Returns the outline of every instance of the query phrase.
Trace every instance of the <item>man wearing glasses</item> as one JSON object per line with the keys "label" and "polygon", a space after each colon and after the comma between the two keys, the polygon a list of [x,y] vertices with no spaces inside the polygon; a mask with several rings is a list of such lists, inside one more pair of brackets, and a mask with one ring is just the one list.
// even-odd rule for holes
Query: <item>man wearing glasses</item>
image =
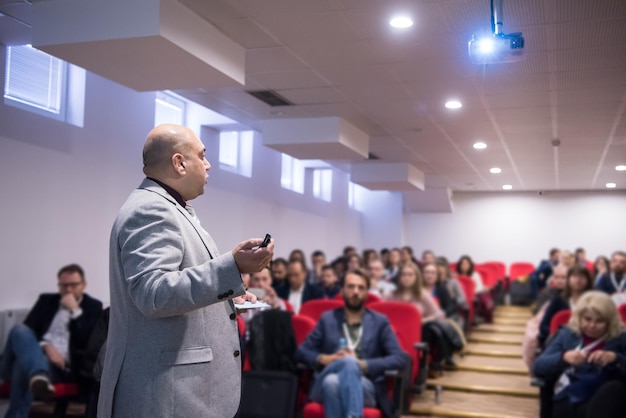
{"label": "man wearing glasses", "polygon": [[83,269],[78,264],[71,264],[60,269],[58,273],[58,293],[45,293],[41,295],[23,323],[15,325],[9,334],[1,365],[2,377],[11,382],[10,404],[6,417],[26,417],[33,399],[50,400],[54,395],[53,382],[76,380],[82,361],[80,354],[86,347],[89,337],[102,311],[102,303],[84,293],[86,285]]}

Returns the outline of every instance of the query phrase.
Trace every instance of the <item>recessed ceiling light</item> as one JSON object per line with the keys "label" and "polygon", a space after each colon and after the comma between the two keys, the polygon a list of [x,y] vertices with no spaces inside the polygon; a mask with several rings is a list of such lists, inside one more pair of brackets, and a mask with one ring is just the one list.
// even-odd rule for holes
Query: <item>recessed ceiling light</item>
{"label": "recessed ceiling light", "polygon": [[513,186],[512,188],[512,185],[506,184],[507,185],[503,185],[502,188],[504,190],[512,190]]}
{"label": "recessed ceiling light", "polygon": [[479,150],[485,149],[487,148],[487,144],[483,142],[477,142],[473,144],[473,148]]}
{"label": "recessed ceiling light", "polygon": [[614,168],[618,171],[626,171],[626,165],[618,165]]}
{"label": "recessed ceiling light", "polygon": [[462,103],[460,101],[456,100],[450,100],[445,103],[445,107],[448,109],[458,109],[462,107]]}
{"label": "recessed ceiling light", "polygon": [[501,169],[497,167],[494,167],[490,169],[490,173],[494,174],[498,174],[501,173],[502,170]]}
{"label": "recessed ceiling light", "polygon": [[412,26],[413,24],[413,20],[406,16],[394,16],[389,22],[389,23],[392,27],[399,28],[407,28]]}
{"label": "recessed ceiling light", "polygon": [[611,183],[606,183],[605,187],[608,188],[616,188],[616,183],[610,182]]}

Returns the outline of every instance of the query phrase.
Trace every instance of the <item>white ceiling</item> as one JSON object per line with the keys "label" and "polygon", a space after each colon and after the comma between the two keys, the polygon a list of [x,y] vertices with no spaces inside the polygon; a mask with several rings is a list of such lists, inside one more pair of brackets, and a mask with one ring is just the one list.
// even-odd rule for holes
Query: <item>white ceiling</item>
{"label": "white ceiling", "polygon": [[[216,89],[202,86],[179,93],[258,130],[263,119],[340,116],[370,135],[370,152],[386,162],[409,162],[426,174],[426,187],[448,187],[453,190],[497,191],[504,184],[513,184],[513,190],[579,190],[604,189],[606,182],[616,182],[619,189],[626,189],[626,172],[616,172],[615,166],[626,161],[626,0],[504,0],[504,32],[523,32],[526,41],[524,62],[483,66],[473,65],[467,56],[467,42],[471,35],[490,32],[490,0],[210,0],[178,0],[209,21],[246,49],[246,86]],[[272,89],[295,104],[291,107],[271,107],[246,94],[245,90]],[[14,41],[22,25],[0,16],[0,42]],[[394,12],[404,12],[412,16],[416,25],[402,32],[387,25]],[[28,17],[23,1],[0,0],[0,12]],[[453,97],[463,101],[463,107],[453,112],[444,108],[444,101]],[[489,147],[479,152],[471,147],[476,140],[483,140]],[[489,174],[490,167],[501,167],[502,174]],[[551,146],[553,137],[562,141],[558,149]]]}

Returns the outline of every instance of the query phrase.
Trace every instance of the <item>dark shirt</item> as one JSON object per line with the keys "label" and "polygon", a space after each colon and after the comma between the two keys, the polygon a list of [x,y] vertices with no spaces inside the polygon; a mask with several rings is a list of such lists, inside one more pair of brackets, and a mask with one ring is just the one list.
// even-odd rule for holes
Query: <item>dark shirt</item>
{"label": "dark shirt", "polygon": [[149,179],[155,182],[166,190],[184,209],[187,205],[180,194],[176,190],[164,183],[160,182],[160,181],[153,178],[147,177]]}

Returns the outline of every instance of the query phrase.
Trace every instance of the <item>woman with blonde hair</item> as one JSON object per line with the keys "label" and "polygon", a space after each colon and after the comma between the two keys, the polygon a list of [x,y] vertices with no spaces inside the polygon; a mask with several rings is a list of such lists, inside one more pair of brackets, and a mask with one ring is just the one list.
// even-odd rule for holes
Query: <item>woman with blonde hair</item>
{"label": "woman with blonde hair", "polygon": [[626,334],[616,307],[608,294],[598,291],[588,291],[578,299],[567,327],[561,329],[555,339],[537,359],[534,364],[534,374],[554,384],[554,394],[552,406],[552,417],[576,417],[599,416],[606,418],[613,416],[616,408],[609,402],[594,402],[594,396],[599,395],[602,390],[598,391],[600,387],[614,380],[626,380]]}

